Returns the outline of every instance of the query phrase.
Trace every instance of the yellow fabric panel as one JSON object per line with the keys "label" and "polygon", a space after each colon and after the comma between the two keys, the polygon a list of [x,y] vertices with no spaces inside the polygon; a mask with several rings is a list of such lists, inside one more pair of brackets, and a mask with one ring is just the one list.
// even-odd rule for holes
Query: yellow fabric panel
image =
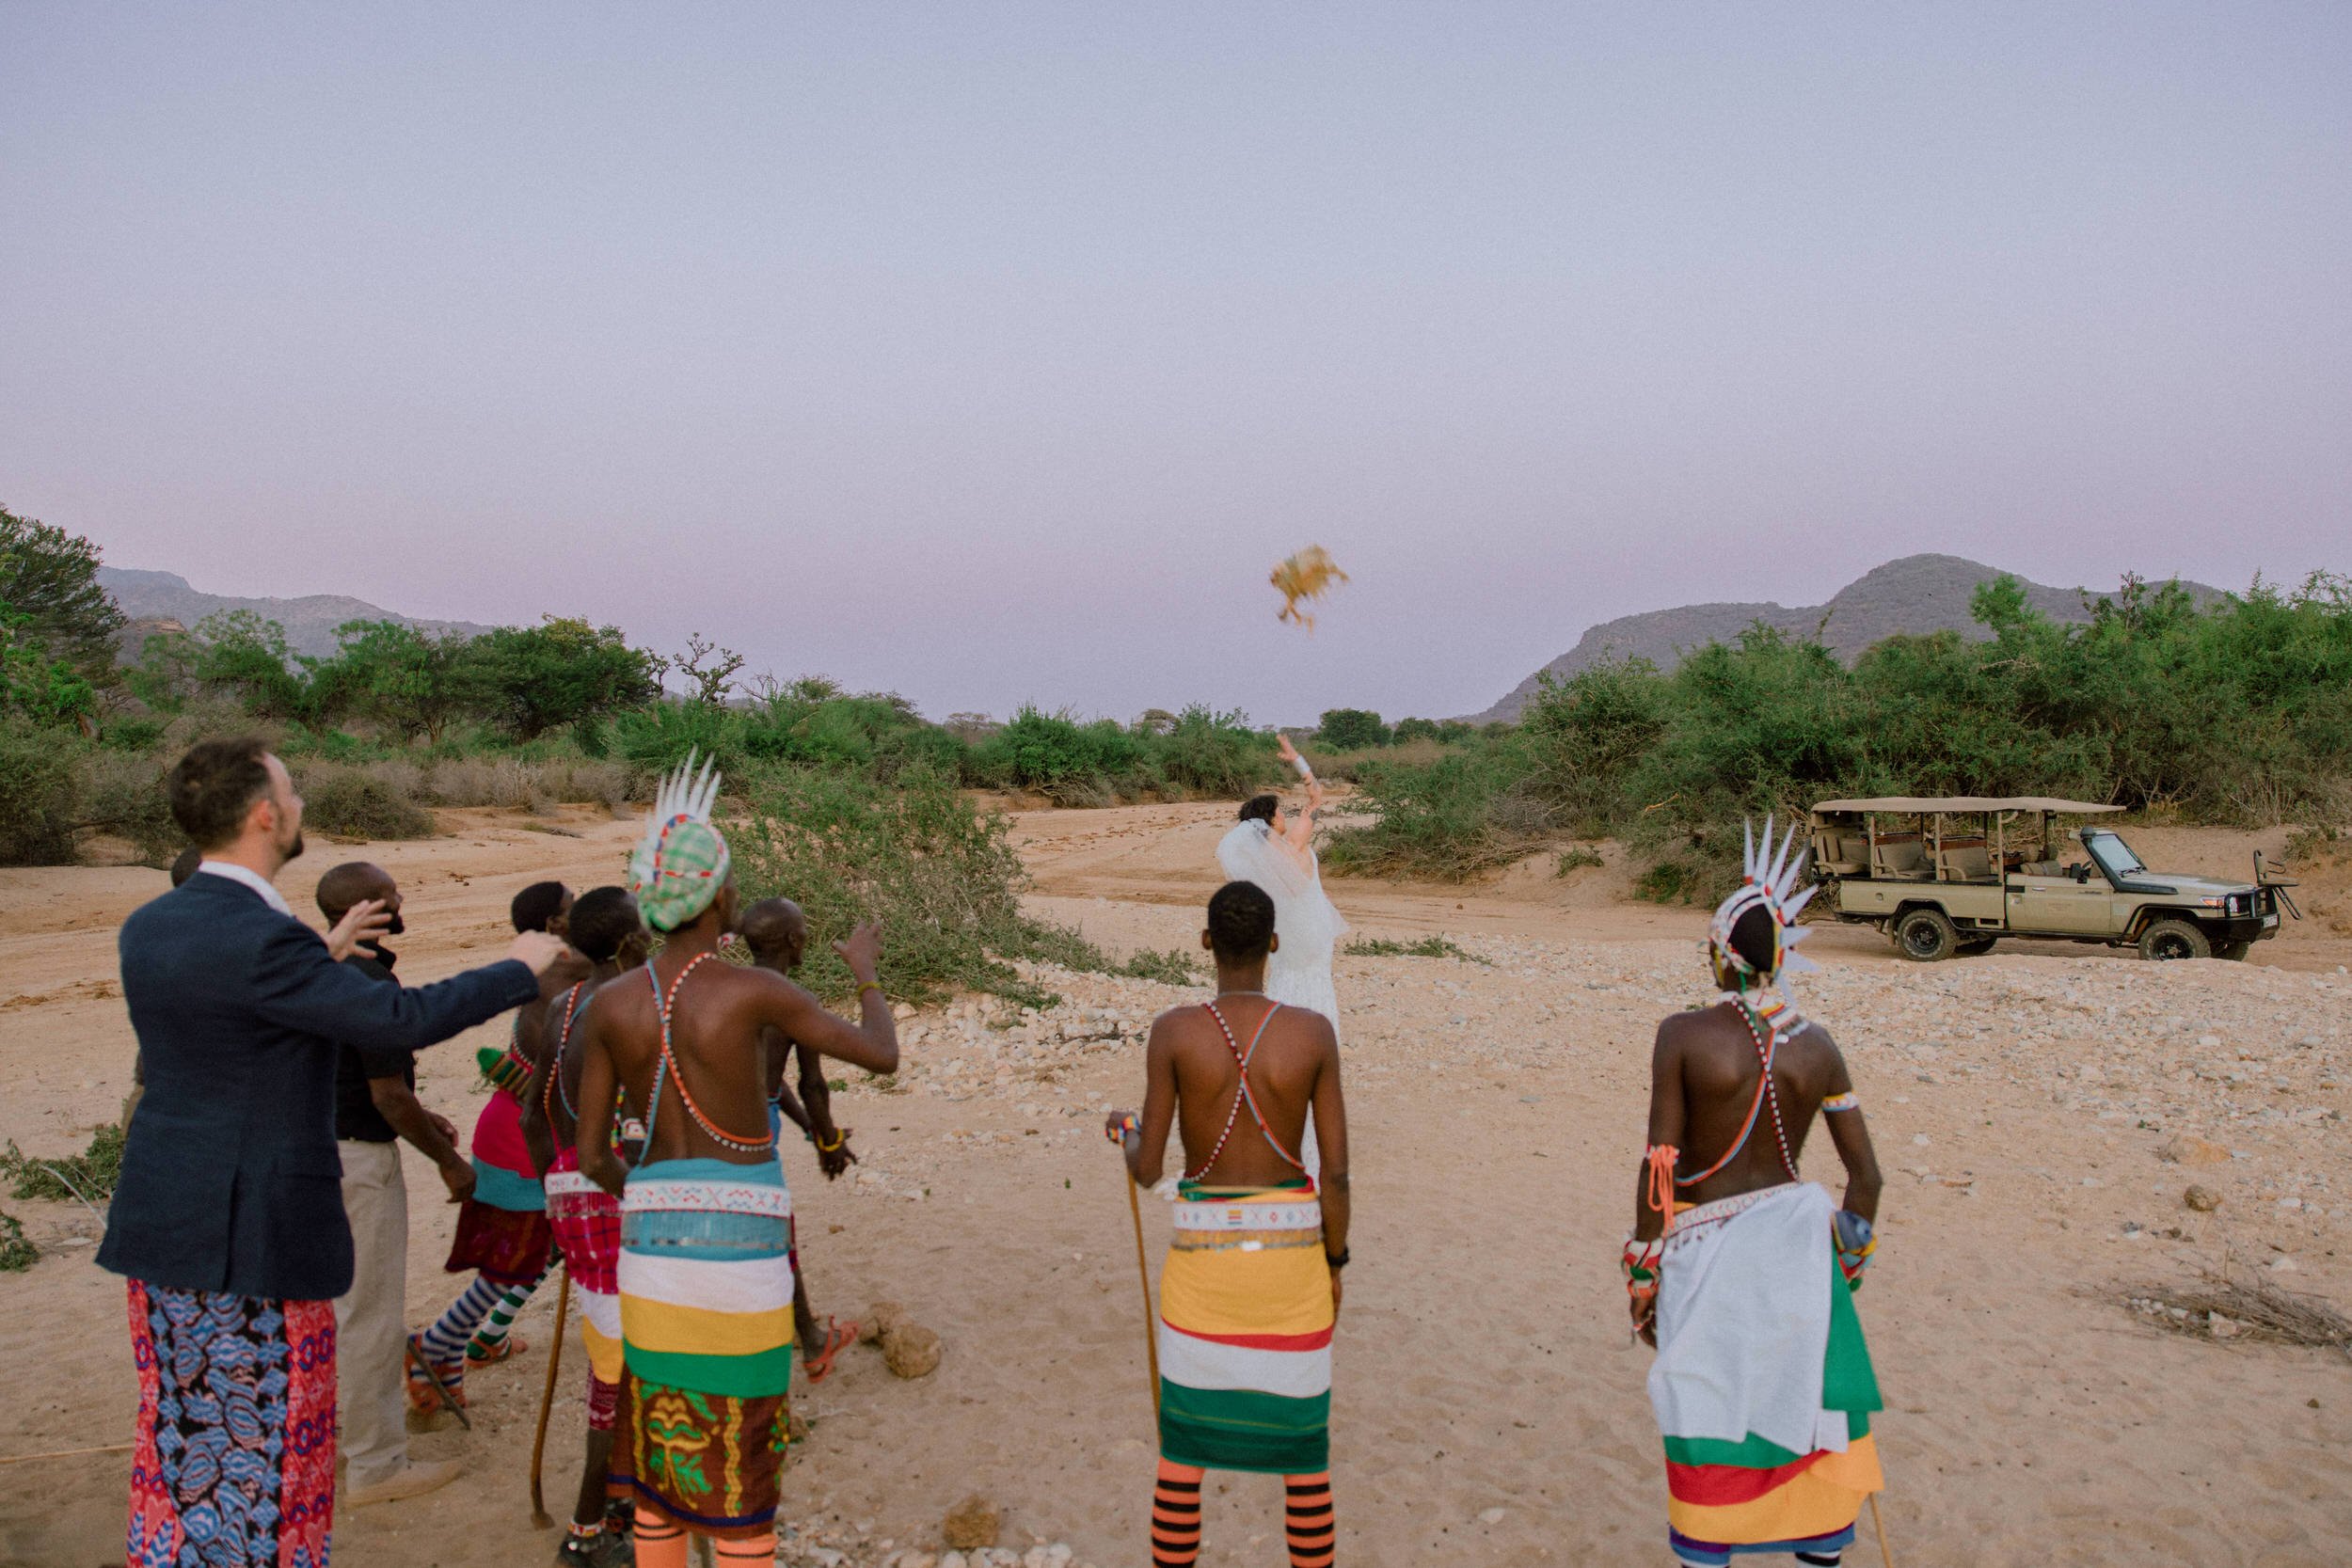
{"label": "yellow fabric panel", "polygon": [[653,1352],[716,1356],[737,1356],[772,1350],[793,1342],[793,1317],[788,1305],[763,1312],[733,1313],[624,1296],[622,1302],[624,1337],[628,1343]]}
{"label": "yellow fabric panel", "polygon": [[618,1383],[624,1364],[623,1343],[619,1340],[607,1338],[598,1333],[594,1323],[583,1315],[580,1323],[581,1338],[594,1376],[603,1383]]}
{"label": "yellow fabric panel", "polygon": [[1765,1497],[1744,1503],[1712,1507],[1669,1500],[1672,1528],[1695,1540],[1730,1544],[1798,1540],[1839,1530],[1855,1522],[1868,1494],[1883,1489],[1883,1481],[1872,1435],[1855,1440],[1844,1454],[1827,1454],[1791,1481]]}
{"label": "yellow fabric panel", "polygon": [[1170,1250],[1161,1281],[1161,1312],[1169,1324],[1189,1332],[1213,1335],[1256,1334],[1304,1335],[1330,1329],[1334,1322],[1328,1268],[1320,1248],[1310,1246],[1247,1252],[1236,1250]]}

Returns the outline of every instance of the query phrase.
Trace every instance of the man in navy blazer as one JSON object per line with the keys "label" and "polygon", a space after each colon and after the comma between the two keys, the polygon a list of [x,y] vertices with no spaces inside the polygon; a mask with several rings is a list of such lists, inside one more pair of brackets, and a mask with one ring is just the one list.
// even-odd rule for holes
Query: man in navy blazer
{"label": "man in navy blazer", "polygon": [[[124,996],[145,1065],[146,1094],[132,1122],[99,1263],[129,1277],[130,1319],[142,1395],[132,1477],[129,1564],[326,1562],[335,1470],[334,1301],[353,1281],[353,1248],[341,1192],[332,1098],[339,1044],[424,1047],[538,997],[541,974],[578,962],[561,940],[538,932],[517,936],[505,960],[418,989],[380,985],[336,958],[327,942],[294,917],[270,879],[302,849],[301,801],[282,763],[257,739],[203,741],[181,759],[166,781],[175,819],[205,856],[195,876],[130,916],[119,941]],[[333,933],[340,947],[385,926],[380,904],[356,907]]]}

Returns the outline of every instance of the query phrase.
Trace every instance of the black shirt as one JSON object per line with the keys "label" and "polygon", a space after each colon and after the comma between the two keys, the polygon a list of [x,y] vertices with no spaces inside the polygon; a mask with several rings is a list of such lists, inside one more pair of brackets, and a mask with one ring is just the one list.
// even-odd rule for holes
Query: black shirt
{"label": "black shirt", "polygon": [[[358,1047],[345,1043],[338,1048],[335,1091],[336,1138],[379,1144],[395,1142],[397,1133],[375,1105],[369,1085],[370,1079],[401,1076],[412,1090],[416,1081],[414,1053],[403,1047]],[[343,961],[377,982],[398,985],[392,972],[397,956],[384,949],[358,948]]]}

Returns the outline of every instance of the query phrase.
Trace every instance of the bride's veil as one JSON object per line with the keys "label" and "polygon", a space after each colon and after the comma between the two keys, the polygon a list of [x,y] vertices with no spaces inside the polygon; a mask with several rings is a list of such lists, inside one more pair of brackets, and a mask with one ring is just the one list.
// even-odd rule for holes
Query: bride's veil
{"label": "bride's veil", "polygon": [[1277,928],[1284,945],[1277,959],[1328,953],[1348,927],[1323,891],[1315,875],[1273,840],[1269,824],[1256,819],[1237,823],[1221,840],[1216,853],[1220,866],[1229,879],[1253,882],[1274,898],[1277,913]]}

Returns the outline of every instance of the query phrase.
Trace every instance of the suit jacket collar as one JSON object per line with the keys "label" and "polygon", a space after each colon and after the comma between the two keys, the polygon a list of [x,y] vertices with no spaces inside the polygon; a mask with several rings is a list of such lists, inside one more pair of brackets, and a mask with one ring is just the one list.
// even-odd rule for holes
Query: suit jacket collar
{"label": "suit jacket collar", "polygon": [[200,862],[197,872],[222,878],[243,885],[262,898],[263,902],[279,914],[292,918],[294,913],[287,902],[271,882],[247,867],[233,863],[208,860]]}

